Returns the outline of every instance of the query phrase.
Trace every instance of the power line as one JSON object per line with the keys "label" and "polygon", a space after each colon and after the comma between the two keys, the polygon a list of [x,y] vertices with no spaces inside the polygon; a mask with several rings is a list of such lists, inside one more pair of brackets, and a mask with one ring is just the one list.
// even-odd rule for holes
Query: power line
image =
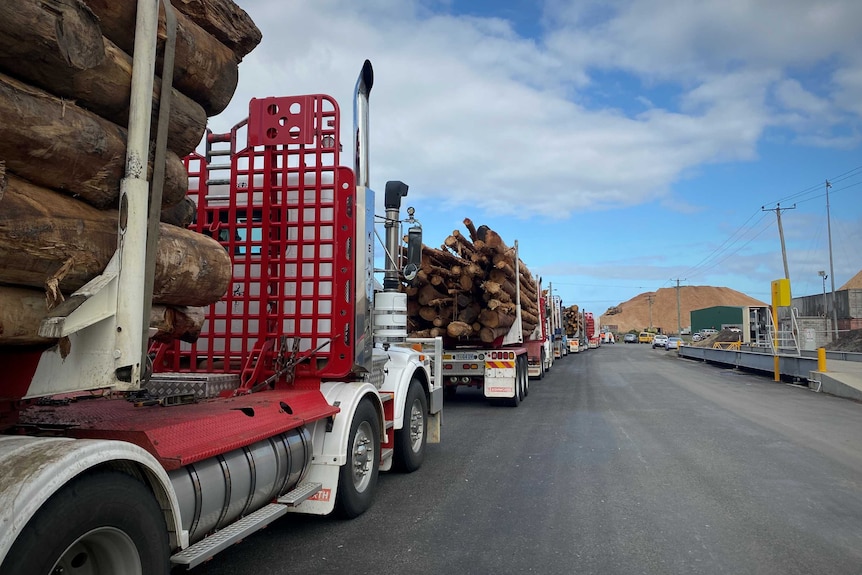
{"label": "power line", "polygon": [[[733,249],[736,244],[744,239],[745,235],[749,233],[767,216],[762,213],[760,219],[749,225],[751,221],[759,211],[755,211],[751,216],[718,246],[696,264],[688,269],[682,274],[690,277],[702,275],[739,252],[764,232],[766,228],[762,229],[742,245]],[[803,203],[822,198],[826,195],[823,191],[823,184],[819,183],[787,196],[778,200],[776,204],[797,198],[802,198],[795,203]],[[845,182],[862,176],[862,164],[842,173],[830,179],[830,183]],[[838,188],[833,187],[831,193],[832,194],[861,185],[862,181],[857,181]],[[723,255],[720,259],[716,259]]]}
{"label": "power line", "polygon": [[[728,249],[736,242],[731,242],[740,232],[746,232],[749,230],[745,227],[753,217],[759,213],[757,210],[752,215],[723,242],[709,254],[692,267],[685,271],[683,275],[693,275],[701,265],[707,262],[715,256],[720,255],[724,250],[724,246],[730,243],[727,248]],[[762,214],[759,220],[752,225],[757,225],[766,216]]]}
{"label": "power line", "polygon": [[[777,204],[783,202],[787,202],[799,198],[808,194],[816,193],[820,196],[822,196],[823,183],[820,182],[800,191],[772,202],[768,202],[768,204]],[[854,177],[862,175],[862,166],[858,166],[830,179],[831,182],[836,183]]]}

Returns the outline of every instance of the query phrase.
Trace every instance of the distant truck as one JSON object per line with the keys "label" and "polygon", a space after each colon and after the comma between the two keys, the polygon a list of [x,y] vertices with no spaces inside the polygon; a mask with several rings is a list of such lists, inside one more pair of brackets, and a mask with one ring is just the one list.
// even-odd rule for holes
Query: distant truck
{"label": "distant truck", "polygon": [[[549,300],[548,319],[550,326],[550,331],[551,336],[550,341],[554,359],[561,359],[568,351],[565,345],[564,340],[562,301],[561,296],[549,295]],[[549,287],[549,291],[552,295],[553,290]]]}
{"label": "distant truck", "polygon": [[[516,268],[516,318],[507,332],[489,344],[476,339],[465,343],[445,339],[442,360],[442,378],[445,396],[450,397],[455,396],[458,387],[473,387],[481,389],[487,399],[499,399],[516,408],[529,392],[529,377],[542,378],[553,363],[553,353],[550,347],[550,326],[547,301],[541,290],[541,280],[537,281],[539,321],[531,333],[523,333],[520,294],[520,275]],[[518,266],[518,243],[515,241],[515,261]]]}

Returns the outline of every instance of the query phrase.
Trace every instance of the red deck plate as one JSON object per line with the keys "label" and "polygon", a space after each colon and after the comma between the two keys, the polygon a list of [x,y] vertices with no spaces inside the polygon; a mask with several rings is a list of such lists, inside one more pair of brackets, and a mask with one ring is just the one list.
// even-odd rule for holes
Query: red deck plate
{"label": "red deck plate", "polygon": [[130,402],[119,399],[98,399],[86,400],[64,406],[43,406],[28,408],[21,416],[21,424],[49,426],[69,426],[63,434],[70,437],[124,440],[136,444],[154,455],[166,469],[170,470],[239,448],[303,425],[338,413],[339,409],[328,404],[318,390],[275,390],[235,398],[208,400],[196,404],[167,407],[156,406],[136,407]]}

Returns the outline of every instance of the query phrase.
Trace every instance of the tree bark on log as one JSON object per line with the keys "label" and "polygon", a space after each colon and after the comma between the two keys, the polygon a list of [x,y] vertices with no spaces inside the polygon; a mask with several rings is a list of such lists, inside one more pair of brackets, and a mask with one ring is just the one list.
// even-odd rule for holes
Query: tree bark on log
{"label": "tree bark on log", "polygon": [[427,258],[429,262],[429,267],[434,267],[449,268],[456,265],[461,265],[463,261],[445,250],[432,248],[427,246],[423,246],[422,250],[423,264]]}
{"label": "tree bark on log", "polygon": [[[183,14],[177,13],[177,34],[175,47],[174,86],[183,93],[199,103],[210,116],[218,114],[226,108],[237,87],[238,79],[238,64],[240,60],[230,49]],[[111,0],[84,0],[89,8],[98,16],[103,34],[128,54],[133,54],[136,8],[136,2]],[[164,12],[161,8],[159,19],[158,42],[158,54],[163,54],[166,35]],[[162,68],[162,59],[160,55],[157,61],[157,70]]]}
{"label": "tree bark on log", "polygon": [[487,327],[483,327],[479,333],[480,340],[485,343],[492,343],[498,338],[505,335],[509,331],[509,327],[493,328]]}
{"label": "tree bark on log", "polygon": [[522,322],[525,324],[532,324],[533,326],[538,325],[538,316],[526,311],[522,308],[521,314],[522,316]]}
{"label": "tree bark on log", "polygon": [[[56,96],[68,99],[123,128],[128,124],[132,61],[130,57],[102,35],[94,14],[79,0],[20,0],[14,3],[0,5],[0,70]],[[171,113],[168,134],[168,148],[180,156],[191,153],[200,142],[206,127],[207,116],[202,107],[176,90],[172,90]],[[161,79],[156,77],[154,92],[153,138],[155,134]]]}
{"label": "tree bark on log", "polygon": [[[447,285],[449,294],[457,297],[453,328],[461,338],[479,337],[489,344],[508,331],[517,319],[516,298],[521,302],[521,325],[525,333],[531,333],[538,323],[537,290],[535,282],[526,266],[519,259],[520,275],[515,270],[515,250],[507,246],[498,234],[486,226],[481,226],[477,229],[468,217],[463,222],[469,231],[472,242],[456,230],[446,238],[440,250],[423,246],[422,261],[423,280],[429,284],[428,288],[420,288],[408,294],[408,301],[420,298],[423,305],[433,300],[431,284],[441,291]],[[429,321],[439,325],[444,321],[432,316],[429,309],[421,318],[415,315],[417,328],[426,329]],[[516,277],[521,281],[521,293],[516,285]],[[469,335],[466,329],[463,325],[472,326]],[[460,272],[459,281],[452,277]]]}
{"label": "tree bark on log", "polygon": [[477,320],[481,311],[481,305],[477,302],[473,302],[461,310],[457,316],[456,320],[464,323],[471,324]]}
{"label": "tree bark on log", "polygon": [[430,302],[441,297],[444,297],[448,294],[444,294],[439,291],[432,285],[426,285],[419,289],[418,298],[419,304],[425,306],[430,305]]}
{"label": "tree bark on log", "polygon": [[471,239],[474,243],[479,239],[477,235],[477,231],[471,219],[466,217],[463,221],[463,223],[468,230],[469,235]]}
{"label": "tree bark on log", "polygon": [[[115,124],[77,106],[0,73],[0,124],[3,128],[3,136],[0,140],[0,156],[6,163],[8,170],[40,186],[63,191],[80,198],[98,208],[116,207],[119,198],[120,182],[125,173],[126,131]],[[188,177],[181,159],[174,152],[167,153],[162,206],[174,205],[185,197],[188,187]]]}
{"label": "tree bark on log", "polygon": [[197,206],[192,199],[186,196],[180,202],[173,206],[166,207],[161,210],[160,217],[161,222],[179,227],[186,228],[193,222],[197,212]]}
{"label": "tree bark on log", "polygon": [[48,313],[45,293],[38,290],[16,287],[0,286],[0,345],[35,345],[52,343],[56,340],[38,336],[38,329],[41,321]]}
{"label": "tree bark on log", "polygon": [[514,324],[515,316],[505,312],[502,307],[494,310],[486,309],[481,312],[479,316],[479,321],[484,327],[497,328],[509,328]]}
{"label": "tree bark on log", "polygon": [[449,337],[456,338],[470,337],[473,333],[472,325],[463,322],[453,321],[446,326],[446,333]]}
{"label": "tree bark on log", "polygon": [[[44,292],[34,289],[9,286],[0,286],[0,346],[17,345],[38,345],[55,343],[56,339],[42,337],[38,335],[39,324],[48,313],[46,298]],[[156,330],[153,340],[168,342],[178,339],[191,343],[195,342],[199,336],[205,317],[205,308],[197,307],[154,305],[151,310],[149,327]]]}
{"label": "tree bark on log", "polygon": [[231,49],[236,56],[240,60],[254,49],[260,42],[262,38],[262,33],[245,11],[230,0],[172,0],[172,5],[188,17],[193,22],[211,34],[224,45]]}
{"label": "tree bark on log", "polygon": [[206,315],[206,307],[182,306],[174,306],[154,305],[151,309],[149,327],[157,332],[152,336],[152,340],[168,343],[174,340],[179,340],[190,343],[196,342],[199,337]]}
{"label": "tree bark on log", "polygon": [[[56,286],[56,292],[72,292],[103,271],[117,247],[117,212],[112,210],[98,210],[86,204],[34,185],[7,174],[7,189],[0,203],[0,283],[35,287]],[[218,300],[225,292],[231,279],[232,265],[224,248],[213,239],[183,228],[162,224],[157,249],[153,301],[171,305],[204,306]]]}

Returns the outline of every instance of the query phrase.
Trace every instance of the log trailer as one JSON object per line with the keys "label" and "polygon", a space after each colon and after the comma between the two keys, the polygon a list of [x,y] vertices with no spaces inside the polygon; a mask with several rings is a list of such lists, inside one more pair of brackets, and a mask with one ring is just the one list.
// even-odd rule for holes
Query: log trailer
{"label": "log trailer", "polygon": [[248,119],[224,135],[207,134],[209,157],[189,157],[190,190],[198,209],[197,229],[219,240],[232,259],[233,277],[228,293],[210,309],[196,343],[150,344],[145,320],[149,313],[145,287],[153,272],[146,171],[155,56],[158,2],[139,3],[126,173],[122,188],[117,254],[103,274],[73,294],[43,322],[40,335],[59,338],[58,345],[0,350],[0,470],[0,574],[48,574],[52,573],[161,574],[176,566],[192,568],[286,513],[359,515],[371,505],[380,469],[415,470],[422,464],[427,441],[439,441],[441,340],[406,341],[406,300],[398,289],[404,270],[397,267],[400,239],[399,205],[408,188],[400,182],[386,183],[386,268],[384,290],[374,292],[374,193],[368,188],[367,117],[373,70],[367,61],[358,79],[355,102],[356,170],[339,166],[339,111],[334,99],[320,95],[252,100]]}
{"label": "log trailer", "polygon": [[601,343],[598,327],[593,312],[584,312],[585,337],[590,349],[599,347]]}
{"label": "log trailer", "polygon": [[525,334],[522,327],[520,299],[521,295],[518,250],[517,240],[515,244],[516,318],[508,332],[489,344],[478,341],[444,341],[442,381],[446,397],[454,397],[458,387],[472,387],[481,389],[487,399],[517,407],[529,392],[529,377],[542,379],[549,366],[550,354],[546,303],[541,287],[541,278],[537,282],[539,321],[532,333]]}
{"label": "log trailer", "polygon": [[[548,319],[550,327],[549,331],[554,360],[560,359],[569,353],[564,336],[563,323],[563,311],[562,300],[560,296],[553,295],[549,295],[549,300]],[[553,294],[552,284],[549,284],[549,293]]]}

